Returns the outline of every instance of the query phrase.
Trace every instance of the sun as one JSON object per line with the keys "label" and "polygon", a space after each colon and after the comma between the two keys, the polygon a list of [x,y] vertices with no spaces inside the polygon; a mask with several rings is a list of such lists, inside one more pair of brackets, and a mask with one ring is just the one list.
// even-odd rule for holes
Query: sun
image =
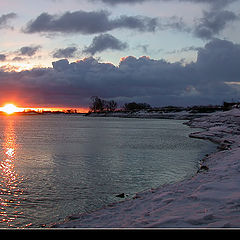
{"label": "sun", "polygon": [[14,106],[16,105],[10,104],[6,104],[5,106],[1,108],[2,111],[8,114],[12,114],[19,111],[18,107]]}

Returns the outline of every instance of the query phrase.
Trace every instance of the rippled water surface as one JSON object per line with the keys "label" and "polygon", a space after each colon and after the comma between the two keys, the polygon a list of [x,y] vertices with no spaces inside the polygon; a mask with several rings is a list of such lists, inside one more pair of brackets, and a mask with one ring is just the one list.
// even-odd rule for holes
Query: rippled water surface
{"label": "rippled water surface", "polygon": [[137,192],[153,187],[157,187],[163,184],[175,182],[191,176],[197,171],[199,161],[207,153],[211,152],[215,149],[215,145],[205,141],[189,138],[188,134],[196,130],[183,125],[183,121],[148,119],[89,118],[78,115],[51,115],[13,116],[0,116],[0,228],[21,227],[40,227],[45,224],[49,224],[63,219],[67,216],[95,210],[111,202],[119,201],[116,195],[123,192],[131,197]]}

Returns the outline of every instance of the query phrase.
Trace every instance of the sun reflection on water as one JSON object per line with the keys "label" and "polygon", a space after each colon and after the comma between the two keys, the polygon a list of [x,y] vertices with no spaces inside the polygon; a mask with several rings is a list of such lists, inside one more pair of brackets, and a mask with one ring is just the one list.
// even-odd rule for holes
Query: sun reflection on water
{"label": "sun reflection on water", "polygon": [[17,147],[16,140],[16,136],[14,126],[14,119],[6,118],[6,127],[4,133],[4,140],[2,146],[3,156],[0,163],[0,181],[1,179],[0,186],[0,223],[5,223],[9,227],[14,227],[14,220],[22,214],[18,209],[19,204],[20,206],[22,191],[19,186],[23,179],[17,174],[15,170],[16,158],[16,151]]}

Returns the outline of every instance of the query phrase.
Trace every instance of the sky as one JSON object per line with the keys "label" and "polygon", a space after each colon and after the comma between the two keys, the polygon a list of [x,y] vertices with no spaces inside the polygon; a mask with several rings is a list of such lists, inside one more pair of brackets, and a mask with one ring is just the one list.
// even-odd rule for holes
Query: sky
{"label": "sky", "polygon": [[240,0],[44,0],[40,1],[26,0],[0,0],[0,90],[0,105],[11,102],[21,107],[61,107],[84,108],[89,106],[91,96],[98,96],[104,99],[117,101],[120,106],[127,102],[145,102],[153,106],[165,106],[169,105],[182,106],[221,104],[225,101],[238,101],[240,94],[240,36],[239,32],[240,14]]}

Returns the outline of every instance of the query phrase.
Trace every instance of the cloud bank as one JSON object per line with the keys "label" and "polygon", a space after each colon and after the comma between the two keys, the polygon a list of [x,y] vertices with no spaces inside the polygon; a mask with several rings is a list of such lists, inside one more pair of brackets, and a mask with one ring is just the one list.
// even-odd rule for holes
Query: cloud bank
{"label": "cloud bank", "polygon": [[143,16],[129,16],[123,15],[118,18],[114,19],[110,19],[110,13],[106,11],[93,11],[89,12],[83,11],[76,11],[74,12],[66,12],[61,15],[51,15],[47,13],[43,13],[36,18],[36,19],[29,22],[26,27],[23,31],[26,33],[49,32],[70,33],[93,34],[100,33],[104,33],[108,31],[121,28],[139,30],[137,31],[154,32],[157,25],[157,19]]}
{"label": "cloud bank", "polygon": [[232,22],[236,20],[239,20],[239,16],[234,13],[230,11],[222,11],[212,10],[214,11],[204,12],[203,17],[199,21],[197,25],[195,26],[194,33],[197,37],[205,39],[210,39],[219,34],[225,27],[229,22]]}
{"label": "cloud bank", "polygon": [[20,72],[10,72],[0,71],[0,86],[2,93],[0,97],[0,101],[6,101],[7,98],[18,98],[26,105],[28,103],[35,106],[64,106],[87,107],[91,96],[98,96],[107,99],[114,99],[119,102],[137,101],[146,102],[154,106],[175,105],[216,104],[220,104],[224,101],[239,97],[239,91],[238,84],[232,84],[239,82],[240,70],[239,66],[240,58],[240,45],[225,40],[213,39],[202,48],[198,48],[198,54],[197,61],[183,66],[180,62],[170,63],[163,60],[155,60],[148,57],[143,57],[137,58],[130,56],[121,59],[119,66],[115,66],[109,63],[102,63],[92,57],[87,58],[71,63],[66,59],[62,59],[53,63],[53,67],[44,69],[43,68]]}
{"label": "cloud bank", "polygon": [[[183,32],[187,32],[192,34],[196,37],[206,40],[212,39],[223,31],[229,23],[236,21],[240,19],[239,15],[229,10],[224,10],[225,6],[237,0],[219,1],[207,0],[179,0],[177,1],[200,3],[208,3],[212,7],[207,11],[203,11],[203,16],[199,19],[195,19],[195,26],[188,26],[184,23],[183,19],[176,16],[162,18],[143,16],[130,16],[122,15],[116,18],[111,18],[110,12],[102,10],[88,12],[84,11],[66,12],[62,14],[58,14],[52,15],[46,12],[43,13],[34,19],[28,22],[25,28],[23,28],[23,32],[30,34],[37,33],[50,33],[73,34],[82,34],[86,35],[95,34],[102,34],[117,29],[125,29],[143,32],[153,32],[165,30],[177,30]],[[144,2],[145,0],[126,1],[128,0],[121,1],[101,0],[110,4],[125,3]],[[173,1],[171,0],[161,0],[164,1]]]}
{"label": "cloud bank", "polygon": [[[201,3],[206,3],[211,5],[215,7],[225,7],[225,6],[237,1],[238,0],[178,0],[176,1],[183,2]],[[114,5],[112,6],[119,4],[126,4],[124,3],[130,4],[141,3],[151,1],[166,2],[170,2],[175,1],[177,0],[88,0],[91,1],[96,1],[94,2],[100,1],[107,4]]]}

